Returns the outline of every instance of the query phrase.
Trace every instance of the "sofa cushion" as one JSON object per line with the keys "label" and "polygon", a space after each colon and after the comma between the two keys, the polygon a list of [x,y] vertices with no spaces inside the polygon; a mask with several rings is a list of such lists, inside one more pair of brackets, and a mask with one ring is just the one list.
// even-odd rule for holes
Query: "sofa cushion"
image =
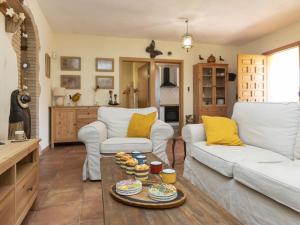
{"label": "sofa cushion", "polygon": [[243,146],[227,146],[215,145],[207,146],[205,142],[198,142],[190,145],[191,147],[190,155],[197,160],[203,164],[228,177],[233,177],[233,168],[235,164],[245,161],[262,162],[270,162],[287,161],[287,158],[277,153],[267,150],[252,146],[247,145]]}
{"label": "sofa cushion", "polygon": [[236,165],[234,169],[234,179],[247,186],[271,198],[276,201],[281,203],[299,212],[300,212],[300,180],[299,176],[300,172],[300,161],[284,161],[286,162],[274,163],[253,163],[249,162]]}
{"label": "sofa cushion", "polygon": [[108,138],[117,137],[126,137],[128,128],[129,122],[131,118],[134,113],[137,113],[145,115],[153,112],[157,112],[157,108],[153,107],[138,109],[131,109],[115,107],[100,107],[98,111],[98,120],[99,120],[106,124],[108,131]]}
{"label": "sofa cushion", "polygon": [[120,151],[125,151],[123,152],[129,153],[133,151],[139,151],[144,153],[148,152],[152,152],[152,141],[148,139],[144,138],[110,138],[101,143],[100,153],[116,153]]}
{"label": "sofa cushion", "polygon": [[232,118],[237,122],[239,130],[240,137],[245,144],[255,146],[273,151],[292,159],[294,158],[294,148],[299,125],[300,123],[300,103],[235,103],[234,109]]}

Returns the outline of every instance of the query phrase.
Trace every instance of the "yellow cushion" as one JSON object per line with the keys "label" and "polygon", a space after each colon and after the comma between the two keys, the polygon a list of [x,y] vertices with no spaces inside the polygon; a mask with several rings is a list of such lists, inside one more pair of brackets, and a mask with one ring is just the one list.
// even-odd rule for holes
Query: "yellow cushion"
{"label": "yellow cushion", "polygon": [[132,137],[149,138],[150,136],[151,128],[156,118],[156,112],[155,112],[145,115],[134,113],[131,118],[128,128],[128,132],[127,135],[128,137]]}
{"label": "yellow cushion", "polygon": [[204,125],[205,130],[207,139],[207,144],[210,145],[216,144],[223,145],[235,146],[239,146],[243,145],[243,143],[240,139],[238,135],[238,130],[236,122],[228,118],[222,117],[216,117],[202,116],[202,120]]}

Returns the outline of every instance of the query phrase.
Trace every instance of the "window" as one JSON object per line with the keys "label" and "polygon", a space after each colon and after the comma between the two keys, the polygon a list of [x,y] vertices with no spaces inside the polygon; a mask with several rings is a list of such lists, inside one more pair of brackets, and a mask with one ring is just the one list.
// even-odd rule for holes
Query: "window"
{"label": "window", "polygon": [[299,85],[300,87],[299,78],[299,46],[291,48],[282,51],[273,53],[273,54],[268,56],[268,101],[273,102],[295,102],[299,101]]}

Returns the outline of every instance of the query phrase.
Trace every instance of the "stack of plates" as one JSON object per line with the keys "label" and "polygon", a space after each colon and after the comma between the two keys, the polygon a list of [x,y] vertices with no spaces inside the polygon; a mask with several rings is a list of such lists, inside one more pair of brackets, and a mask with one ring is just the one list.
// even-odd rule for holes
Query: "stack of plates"
{"label": "stack of plates", "polygon": [[140,181],[136,180],[122,180],[116,184],[116,192],[121,195],[127,195],[125,196],[134,195],[140,193],[142,190],[142,183]]}
{"label": "stack of plates", "polygon": [[177,190],[175,186],[170,184],[165,184],[161,183],[163,184],[155,184],[150,187],[149,186],[148,193],[149,197],[154,200],[163,202],[170,201],[171,201],[177,198]]}

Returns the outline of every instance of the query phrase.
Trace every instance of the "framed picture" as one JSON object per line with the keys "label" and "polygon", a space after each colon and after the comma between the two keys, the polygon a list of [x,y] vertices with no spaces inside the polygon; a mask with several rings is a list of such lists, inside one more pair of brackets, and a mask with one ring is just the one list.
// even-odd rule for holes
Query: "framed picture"
{"label": "framed picture", "polygon": [[100,89],[114,89],[114,77],[112,76],[96,76],[96,87]]}
{"label": "framed picture", "polygon": [[81,89],[81,79],[80,75],[61,75],[61,87],[63,87],[67,89]]}
{"label": "framed picture", "polygon": [[112,58],[96,58],[96,71],[101,72],[114,72],[114,59]]}
{"label": "framed picture", "polygon": [[46,77],[50,78],[51,66],[51,59],[49,55],[49,54],[46,53],[45,56],[45,73]]}
{"label": "framed picture", "polygon": [[81,57],[73,57],[61,56],[61,70],[64,71],[80,71],[81,69]]}

